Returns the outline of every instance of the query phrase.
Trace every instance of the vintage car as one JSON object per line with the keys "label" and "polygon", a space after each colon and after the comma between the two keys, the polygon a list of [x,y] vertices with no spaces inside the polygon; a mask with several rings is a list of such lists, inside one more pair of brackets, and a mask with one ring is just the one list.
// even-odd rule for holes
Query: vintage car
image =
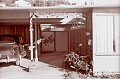
{"label": "vintage car", "polygon": [[21,63],[21,58],[25,57],[27,53],[28,50],[29,52],[28,48],[27,50],[28,44],[24,44],[23,37],[20,35],[0,35],[0,63],[4,62],[9,63],[10,62],[14,62],[17,64],[15,65],[20,65]]}

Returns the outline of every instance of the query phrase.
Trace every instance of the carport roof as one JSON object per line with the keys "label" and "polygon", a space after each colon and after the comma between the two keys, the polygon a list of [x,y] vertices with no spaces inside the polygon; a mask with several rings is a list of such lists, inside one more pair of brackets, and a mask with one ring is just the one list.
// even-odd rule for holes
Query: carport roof
{"label": "carport roof", "polygon": [[[29,24],[30,13],[78,13],[82,12],[82,13],[92,10],[94,8],[100,8],[98,5],[97,7],[93,6],[58,6],[56,7],[0,7],[0,25],[1,23],[4,24],[8,23],[15,24]],[[62,18],[56,18],[56,19],[55,21],[52,17],[52,19],[48,19],[53,22],[54,20],[55,22],[53,23],[59,23],[61,22],[57,20],[59,20]],[[117,6],[107,6],[106,8],[110,7],[114,8]],[[105,6],[102,6],[101,8],[105,8]],[[48,21],[47,19],[46,23]],[[45,17],[44,19],[46,19]],[[38,21],[37,19],[36,21]]]}
{"label": "carport roof", "polygon": [[116,5],[111,5],[113,6],[109,5],[74,5],[70,6],[72,5],[68,5],[66,6],[54,6],[40,7],[0,7],[0,10],[23,10],[31,12],[40,12],[38,11],[43,12],[41,11],[47,12],[45,11],[50,12],[54,12],[52,11],[60,13],[62,12],[62,13],[66,12],[64,13],[70,12],[68,13],[73,12],[85,12],[89,10],[90,9],[103,8],[117,8],[115,7],[120,8],[120,6]]}
{"label": "carport roof", "polygon": [[[26,8],[21,7],[17,8],[19,7],[6,7],[2,8],[1,6],[0,11],[0,24],[29,24],[30,18],[30,13],[39,13],[37,14],[43,13],[41,14],[46,13],[75,13],[86,12],[92,9],[91,7],[85,7],[73,6],[69,6],[67,7],[24,7]],[[33,19],[33,22],[36,22],[45,24],[45,23],[49,24],[50,23],[54,24],[58,24],[62,23],[60,21],[64,18],[40,18],[38,19]]]}
{"label": "carport roof", "polygon": [[12,10],[10,11],[19,10],[33,12],[48,12],[61,13],[66,13],[77,12],[75,13],[80,12],[85,12],[89,10],[89,9],[93,7],[83,6],[85,7],[81,6],[53,6],[49,7],[0,7],[0,10]]}

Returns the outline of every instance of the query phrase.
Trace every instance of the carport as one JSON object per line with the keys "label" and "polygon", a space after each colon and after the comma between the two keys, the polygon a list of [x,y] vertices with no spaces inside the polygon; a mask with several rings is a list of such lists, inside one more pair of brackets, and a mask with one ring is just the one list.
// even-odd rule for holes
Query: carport
{"label": "carport", "polygon": [[[46,26],[48,26],[44,29],[51,29],[48,31],[50,34],[50,31],[58,31],[60,32],[66,31],[67,40],[69,40],[70,41],[65,41],[69,43],[66,43],[67,46],[66,50],[65,49],[61,49],[66,51],[66,52],[73,51],[78,51],[79,53],[83,53],[80,55],[87,55],[91,57],[91,61],[92,59],[92,42],[91,44],[92,37],[92,27],[91,23],[92,19],[92,8],[88,8],[72,7],[67,7],[69,8],[63,7],[54,7],[48,8],[50,7],[47,7],[43,8],[36,8],[30,9],[31,16],[34,16],[30,19],[30,23],[33,23],[30,26],[31,30],[30,31],[30,39],[34,39],[36,43],[39,39],[40,41],[40,36],[42,36],[43,30],[39,30],[37,29],[41,29]],[[36,61],[38,60],[37,56],[38,50],[41,51],[39,45],[38,47],[37,42],[35,46],[36,51],[35,56]],[[32,52],[34,48],[33,41],[34,40],[31,40],[30,45],[31,49],[31,53]],[[57,49],[58,48],[56,48],[50,51],[58,51],[56,50],[62,51],[59,49],[63,47],[62,46]],[[55,46],[52,48],[57,47],[58,43],[56,42]],[[59,35],[58,32],[54,34],[56,34],[56,38],[57,40],[57,34]],[[31,60],[33,59],[32,56],[34,54],[31,54]],[[33,27],[35,31],[33,34]],[[78,34],[79,34],[79,36],[75,36]],[[58,38],[59,40],[60,38],[58,36]],[[42,47],[43,49],[43,45],[42,43]],[[36,37],[32,37],[33,36],[34,36]],[[89,41],[89,45],[88,43]],[[52,49],[51,47],[50,49]],[[33,25],[35,26],[32,26]],[[63,30],[60,30],[61,29]]]}
{"label": "carport", "polygon": [[[14,27],[11,27],[15,25],[16,25],[14,29],[12,29],[16,31],[14,33],[10,32],[10,33],[14,34],[18,34],[17,32],[21,29],[21,26],[18,25],[23,25],[21,32],[19,34],[22,33],[23,33],[24,37],[28,44],[29,42],[30,47],[29,47],[31,52],[30,55],[31,60],[34,61],[32,60],[38,61],[38,54],[40,54],[42,52],[41,47],[43,44],[41,44],[42,33],[45,33],[43,29],[41,28],[47,26],[47,28],[49,27],[48,35],[51,31],[54,32],[55,32],[56,38],[57,39],[61,39],[58,37],[66,34],[67,39],[66,44],[67,45],[66,48],[61,50],[61,48],[63,44],[61,44],[58,42],[53,44],[56,46],[52,47],[55,49],[51,51],[57,51],[57,50],[61,51],[63,50],[66,52],[72,51],[76,51],[80,53],[78,54],[89,56],[92,62],[92,59],[92,20],[92,8],[90,7],[83,7],[75,6],[71,7],[40,7],[22,8],[18,8],[14,7],[10,8],[2,8],[1,11],[0,25],[6,27],[2,27],[0,30],[8,28],[7,29],[9,30]],[[8,31],[0,31],[3,33],[9,33]],[[57,48],[55,48],[57,46],[61,46]],[[62,32],[66,32],[64,33],[62,35]],[[9,25],[9,28],[6,26]],[[11,15],[8,14],[10,13]],[[24,29],[24,33],[23,31]]]}

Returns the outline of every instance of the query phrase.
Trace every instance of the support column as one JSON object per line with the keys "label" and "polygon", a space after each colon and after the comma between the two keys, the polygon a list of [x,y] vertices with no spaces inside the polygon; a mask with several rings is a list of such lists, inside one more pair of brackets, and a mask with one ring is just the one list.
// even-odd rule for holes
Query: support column
{"label": "support column", "polygon": [[[32,44],[34,44],[33,41],[33,30],[34,32],[32,21],[34,14],[33,14],[30,19],[30,27],[29,32],[30,30],[30,45],[29,49],[31,53],[31,62],[29,66],[28,65],[29,72],[33,72],[36,71],[37,67],[38,66],[36,62],[35,62],[34,63],[33,53],[33,49],[36,47]],[[37,60],[37,59],[36,57],[35,61]],[[36,37],[35,36],[35,38],[36,38]],[[35,55],[36,55],[36,54],[35,53]]]}
{"label": "support column", "polygon": [[29,28],[30,34],[30,45],[29,49],[31,54],[31,61],[33,61],[33,47],[34,49],[33,44],[33,27],[32,20],[32,16],[30,19],[30,30]]}
{"label": "support column", "polygon": [[37,35],[38,37],[37,30],[37,25],[35,23],[35,61],[38,62],[38,47],[37,42],[38,38]]}

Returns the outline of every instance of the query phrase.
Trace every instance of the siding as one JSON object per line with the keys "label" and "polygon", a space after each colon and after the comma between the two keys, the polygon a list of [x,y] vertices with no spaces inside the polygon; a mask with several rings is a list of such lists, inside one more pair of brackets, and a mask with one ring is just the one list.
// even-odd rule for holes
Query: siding
{"label": "siding", "polygon": [[0,34],[13,34],[22,35],[26,44],[27,42],[29,45],[29,25],[0,25]]}

